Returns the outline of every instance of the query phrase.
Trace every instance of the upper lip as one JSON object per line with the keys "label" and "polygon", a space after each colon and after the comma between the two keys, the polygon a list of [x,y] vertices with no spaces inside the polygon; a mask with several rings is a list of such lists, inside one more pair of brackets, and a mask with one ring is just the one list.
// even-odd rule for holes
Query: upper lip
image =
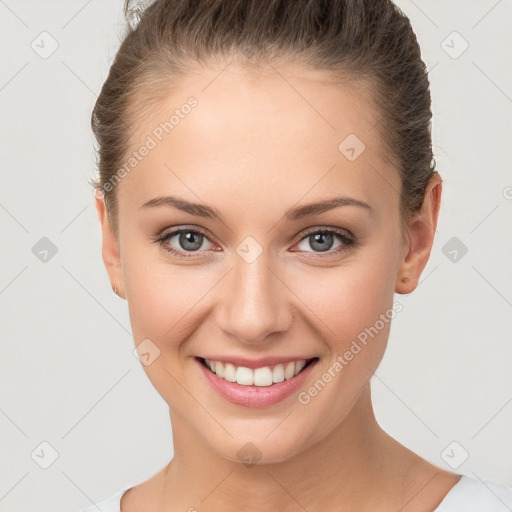
{"label": "upper lip", "polygon": [[241,366],[253,369],[267,366],[271,366],[282,363],[283,364],[295,361],[303,360],[307,361],[319,357],[317,356],[277,356],[255,359],[251,359],[243,357],[237,357],[221,355],[212,355],[210,356],[204,356],[201,358],[213,361],[218,361],[226,363],[230,363],[237,367]]}

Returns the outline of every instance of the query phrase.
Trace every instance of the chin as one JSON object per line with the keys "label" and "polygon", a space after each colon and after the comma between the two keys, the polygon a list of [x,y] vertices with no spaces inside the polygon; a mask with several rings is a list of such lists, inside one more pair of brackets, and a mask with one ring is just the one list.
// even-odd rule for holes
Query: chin
{"label": "chin", "polygon": [[285,430],[279,435],[275,432],[269,435],[270,430],[265,430],[257,434],[236,436],[227,440],[224,437],[224,443],[218,444],[210,444],[211,448],[220,456],[228,460],[244,464],[249,467],[286,462],[299,454],[308,447],[306,439],[299,439],[300,431],[297,431],[296,435],[292,434],[289,430]]}

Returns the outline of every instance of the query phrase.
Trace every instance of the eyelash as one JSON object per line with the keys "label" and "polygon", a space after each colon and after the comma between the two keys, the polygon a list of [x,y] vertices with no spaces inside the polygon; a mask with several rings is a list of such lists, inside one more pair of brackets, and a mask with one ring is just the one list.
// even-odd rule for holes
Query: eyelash
{"label": "eyelash", "polygon": [[[354,248],[357,245],[355,239],[350,237],[342,230],[335,228],[311,228],[304,233],[297,243],[301,242],[313,234],[335,234],[343,244],[333,250],[324,251],[326,253],[318,252],[312,252],[312,253],[321,257],[325,257],[344,252]],[[181,228],[165,232],[157,236],[153,241],[161,246],[165,250],[179,257],[186,258],[197,258],[203,251],[191,251],[187,252],[179,250],[165,243],[170,238],[181,233],[189,233],[200,234],[213,244],[204,230],[197,228]],[[312,251],[304,251],[310,255]],[[325,253],[328,256],[323,256]]]}

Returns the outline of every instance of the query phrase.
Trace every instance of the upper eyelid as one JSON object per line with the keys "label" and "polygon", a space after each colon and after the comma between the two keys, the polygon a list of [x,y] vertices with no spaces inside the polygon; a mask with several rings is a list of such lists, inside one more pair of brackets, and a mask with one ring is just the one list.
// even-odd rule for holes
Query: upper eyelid
{"label": "upper eyelid", "polygon": [[306,230],[301,231],[301,235],[300,241],[304,238],[313,233],[322,232],[332,232],[336,234],[345,236],[348,238],[353,239],[354,237],[352,233],[346,229],[326,226],[318,226],[320,227],[308,228]]}

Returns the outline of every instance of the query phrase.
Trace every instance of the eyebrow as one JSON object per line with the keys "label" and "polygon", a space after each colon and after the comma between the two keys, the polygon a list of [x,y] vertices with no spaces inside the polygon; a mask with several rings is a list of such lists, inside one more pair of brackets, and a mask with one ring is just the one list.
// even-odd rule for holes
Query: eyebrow
{"label": "eyebrow", "polygon": [[[308,204],[287,210],[283,216],[285,221],[294,221],[309,216],[313,216],[338,207],[345,206],[356,206],[371,210],[373,209],[368,203],[351,197],[343,196],[331,198],[327,200]],[[178,209],[195,216],[216,219],[224,223],[222,215],[218,209],[205,205],[190,202],[174,196],[159,196],[147,202],[141,206],[139,210],[154,207],[158,207],[163,205],[172,206]]]}

